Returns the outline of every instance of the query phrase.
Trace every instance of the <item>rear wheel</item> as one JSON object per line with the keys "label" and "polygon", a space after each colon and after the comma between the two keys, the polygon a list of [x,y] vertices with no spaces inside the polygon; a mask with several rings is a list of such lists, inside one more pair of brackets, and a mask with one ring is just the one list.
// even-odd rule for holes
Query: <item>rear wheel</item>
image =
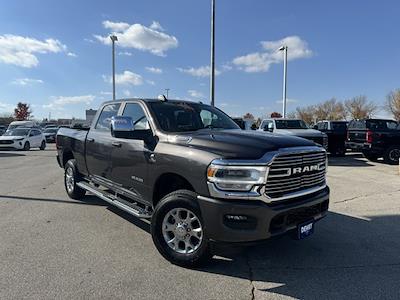
{"label": "rear wheel", "polygon": [[384,155],[384,161],[389,164],[394,165],[399,164],[400,154],[400,146],[393,146],[388,149],[387,150]]}
{"label": "rear wheel", "polygon": [[43,140],[40,147],[40,150],[45,150],[46,146],[46,142]]}
{"label": "rear wheel", "polygon": [[81,177],[76,167],[76,163],[75,159],[69,159],[65,166],[64,181],[65,188],[67,193],[70,198],[78,200],[80,199],[85,195],[86,191],[78,186],[77,185],[78,182],[81,181]]}
{"label": "rear wheel", "polygon": [[171,193],[164,197],[157,205],[153,214],[151,230],[153,241],[158,250],[162,256],[171,262],[180,266],[191,267],[204,263],[212,257],[209,242],[204,231],[204,225],[197,202],[196,194],[186,190],[180,190]]}
{"label": "rear wheel", "polygon": [[378,160],[379,156],[375,154],[371,154],[371,153],[363,151],[364,152],[362,152],[365,158],[371,161],[376,162]]}
{"label": "rear wheel", "polygon": [[25,142],[23,149],[25,151],[29,151],[30,149],[30,144],[27,140],[27,142]]}

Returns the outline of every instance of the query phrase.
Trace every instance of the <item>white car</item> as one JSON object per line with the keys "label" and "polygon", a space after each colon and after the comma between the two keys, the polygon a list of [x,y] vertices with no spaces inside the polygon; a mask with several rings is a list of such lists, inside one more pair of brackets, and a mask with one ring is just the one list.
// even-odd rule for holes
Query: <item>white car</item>
{"label": "white car", "polygon": [[27,151],[31,148],[38,148],[43,151],[46,147],[46,142],[45,137],[39,129],[35,128],[23,128],[19,127],[14,129],[9,130],[2,136],[0,136],[0,149],[10,149],[23,150]]}

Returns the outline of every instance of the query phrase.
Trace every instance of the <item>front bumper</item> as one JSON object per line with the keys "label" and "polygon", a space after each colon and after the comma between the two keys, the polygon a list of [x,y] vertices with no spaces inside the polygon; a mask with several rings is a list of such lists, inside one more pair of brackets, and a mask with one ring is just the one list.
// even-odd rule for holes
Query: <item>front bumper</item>
{"label": "front bumper", "polygon": [[6,150],[6,149],[13,150],[18,150],[23,149],[23,141],[13,141],[13,143],[7,144],[0,144],[0,151],[1,149]]}
{"label": "front bumper", "polygon": [[222,200],[199,196],[198,199],[207,237],[214,241],[225,242],[250,242],[259,241],[283,234],[294,229],[303,222],[311,220],[318,221],[326,215],[329,205],[329,188],[327,188],[312,194],[272,204],[267,204],[261,201],[253,200]]}

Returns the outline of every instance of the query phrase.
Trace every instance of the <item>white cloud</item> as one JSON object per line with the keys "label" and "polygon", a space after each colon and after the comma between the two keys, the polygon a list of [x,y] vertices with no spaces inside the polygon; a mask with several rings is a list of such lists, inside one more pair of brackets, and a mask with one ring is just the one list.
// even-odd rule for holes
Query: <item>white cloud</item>
{"label": "white cloud", "polygon": [[[299,102],[299,101],[295,99],[291,99],[287,98],[286,101],[286,103],[295,103]],[[283,102],[283,100],[281,99],[279,100],[277,100],[276,103],[278,104],[282,104]]]}
{"label": "white cloud", "polygon": [[[199,77],[208,77],[210,74],[210,67],[208,66],[202,66],[198,68],[188,67],[190,68],[177,68],[180,72],[188,74],[192,76]],[[221,74],[221,73],[219,70],[215,69],[215,75],[217,76]]]}
{"label": "white cloud", "polygon": [[100,94],[103,95],[108,95],[106,96],[111,95],[112,95],[112,92],[102,91],[100,91]]}
{"label": "white cloud", "polygon": [[263,50],[262,52],[256,52],[234,58],[232,62],[240,69],[246,72],[264,72],[268,71],[271,65],[275,63],[280,63],[283,59],[283,55],[281,51],[278,51],[278,48],[285,44],[288,48],[288,60],[292,60],[311,57],[313,54],[312,50],[309,49],[307,42],[303,40],[297,36],[291,36],[275,41],[262,41],[261,43]]}
{"label": "white cloud", "polygon": [[72,52],[68,52],[67,55],[67,56],[72,57],[77,57],[77,54],[76,54]]}
{"label": "white cloud", "polygon": [[102,23],[105,29],[110,29],[115,32],[120,32],[128,29],[131,26],[127,23],[123,22],[114,22],[106,20],[107,21],[103,21]]}
{"label": "white cloud", "polygon": [[163,72],[163,70],[159,68],[153,67],[146,67],[146,70],[151,73],[158,74],[162,74]]}
{"label": "white cloud", "polygon": [[201,92],[194,90],[188,90],[188,94],[192,97],[197,98],[201,98],[205,96],[201,93]]}
{"label": "white cloud", "polygon": [[151,29],[159,31],[165,31],[163,27],[161,26],[159,22],[155,21],[154,20],[150,26]]}
{"label": "white cloud", "polygon": [[25,78],[20,78],[13,80],[11,83],[16,85],[25,86],[33,84],[42,84],[43,82],[44,81],[39,79]]}
{"label": "white cloud", "polygon": [[14,105],[4,102],[0,101],[0,114],[6,113],[10,113],[14,112],[14,109],[16,105]]}
{"label": "white cloud", "polygon": [[[132,48],[144,51],[148,51],[159,56],[165,56],[165,51],[178,47],[178,42],[177,38],[155,29],[139,24],[132,24],[108,21],[104,21],[103,26],[107,29],[111,29],[112,33],[119,37],[117,42],[119,47],[128,48]],[[112,43],[108,35],[104,36],[98,35],[94,35],[95,38],[104,44],[108,45]]]}
{"label": "white cloud", "polygon": [[88,94],[90,95],[74,96],[64,96],[50,97],[51,102],[42,106],[45,109],[49,109],[62,110],[65,105],[69,105],[84,104],[88,105],[92,103],[96,96]]}
{"label": "white cloud", "polygon": [[128,90],[124,90],[123,93],[124,96],[129,97],[131,94],[132,93]]}
{"label": "white cloud", "polygon": [[151,80],[146,80],[147,83],[154,86],[155,84],[155,82]]}
{"label": "white cloud", "polygon": [[36,55],[38,54],[55,53],[66,51],[67,47],[57,40],[53,39],[47,39],[43,41],[33,38],[26,37],[8,34],[4,35],[0,35],[0,62],[28,68],[36,67],[39,63],[39,61]]}
{"label": "white cloud", "polygon": [[125,56],[132,56],[132,53],[127,51],[122,51],[124,52],[118,52],[118,55],[122,56],[120,55]]}
{"label": "white cloud", "polygon": [[[135,86],[142,85],[143,83],[143,79],[141,75],[134,73],[130,71],[124,71],[123,73],[115,75],[115,80],[116,84],[123,85],[130,85]],[[112,83],[112,77],[103,75],[103,79],[107,82]]]}

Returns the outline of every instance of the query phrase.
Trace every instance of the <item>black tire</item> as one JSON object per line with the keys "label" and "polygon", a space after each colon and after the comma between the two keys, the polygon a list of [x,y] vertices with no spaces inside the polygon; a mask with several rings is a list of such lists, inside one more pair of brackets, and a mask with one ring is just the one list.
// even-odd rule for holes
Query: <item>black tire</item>
{"label": "black tire", "polygon": [[[152,216],[151,229],[152,238],[155,245],[162,256],[169,261],[174,264],[185,267],[195,267],[203,264],[210,260],[212,255],[210,243],[204,231],[205,228],[197,202],[196,193],[186,190],[178,190],[167,195],[158,203]],[[182,224],[176,221],[183,217],[187,211],[192,214],[186,215],[186,219],[193,215],[197,219],[184,224],[178,229],[182,229],[182,232],[163,229],[163,225],[168,226],[163,222],[167,222],[176,229]],[[178,240],[171,246],[167,243],[167,238]],[[187,243],[194,247],[190,250],[187,250]],[[170,223],[171,217],[175,223]],[[175,251],[172,247],[178,248]],[[174,217],[173,212],[177,212]],[[186,251],[191,253],[181,253]],[[201,230],[201,239],[199,234]],[[183,245],[185,249],[181,249]],[[185,237],[182,237],[183,232]],[[181,227],[186,225],[188,227]]]}
{"label": "black tire", "polygon": [[78,182],[81,181],[81,177],[76,167],[76,163],[75,159],[71,159],[65,164],[64,171],[65,169],[64,176],[64,183],[65,189],[67,193],[70,198],[78,200],[84,197],[86,191],[78,186],[77,185]]}
{"label": "black tire", "polygon": [[363,151],[362,153],[364,157],[370,161],[371,161],[375,162],[378,161],[379,156],[375,154],[372,154],[368,152]]}
{"label": "black tire", "polygon": [[27,141],[26,141],[23,148],[24,151],[29,151],[30,149],[30,143]]}
{"label": "black tire", "polygon": [[41,150],[45,150],[46,146],[46,142],[43,140],[39,149]]}
{"label": "black tire", "polygon": [[384,155],[384,161],[388,164],[395,165],[399,164],[400,152],[400,145],[394,145],[396,146],[392,146],[387,149]]}

